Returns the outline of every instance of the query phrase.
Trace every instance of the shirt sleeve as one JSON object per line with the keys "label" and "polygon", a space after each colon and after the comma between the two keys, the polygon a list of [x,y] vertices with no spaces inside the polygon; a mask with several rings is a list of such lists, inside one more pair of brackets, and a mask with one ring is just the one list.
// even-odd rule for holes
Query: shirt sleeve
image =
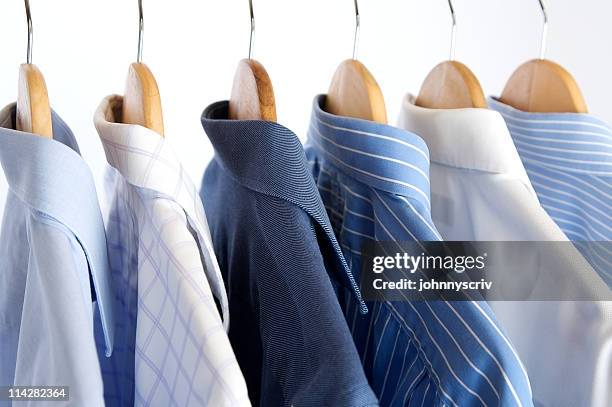
{"label": "shirt sleeve", "polygon": [[[291,404],[298,405],[362,406],[379,405],[365,377],[361,363],[333,288],[320,247],[315,227],[307,213],[276,198],[258,201],[259,218],[262,234],[262,251],[266,250],[268,255],[257,256],[254,266],[257,271],[258,313],[263,351],[263,365],[261,371],[261,405]],[[273,397],[280,394],[285,400],[280,400]],[[250,347],[242,346],[243,351]]]}
{"label": "shirt sleeve", "polygon": [[87,259],[75,236],[61,224],[40,214],[34,214],[29,217],[27,228],[30,245],[27,277],[25,286],[23,307],[17,354],[14,384],[20,386],[33,385],[68,386],[71,405],[103,406],[103,386],[93,333],[93,312]]}

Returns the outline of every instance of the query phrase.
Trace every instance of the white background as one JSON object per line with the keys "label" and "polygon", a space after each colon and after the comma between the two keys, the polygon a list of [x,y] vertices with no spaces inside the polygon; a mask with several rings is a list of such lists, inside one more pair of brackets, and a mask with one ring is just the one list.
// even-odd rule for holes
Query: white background
{"label": "white background", "polygon": [[[236,65],[248,52],[249,22],[247,0],[156,0],[145,0],[145,40],[144,59],[157,78],[162,96],[166,134],[197,186],[213,150],[199,125],[200,112],[210,103],[228,98]],[[122,93],[127,67],[136,57],[138,25],[136,0],[31,0],[35,32],[34,61],[45,75],[52,105],[75,132],[85,159],[98,179],[104,172],[105,156],[92,123],[93,113],[102,98],[111,93]],[[257,28],[254,56],[267,68],[275,87],[279,122],[292,129],[303,139],[306,132],[313,96],[326,91],[337,64],[351,56],[354,18],[352,0],[254,0]],[[450,37],[450,17],[446,0],[361,0],[362,25],[359,58],[375,75],[385,95],[390,123],[395,122],[404,92],[418,92],[421,82],[433,66],[448,57]],[[454,0],[459,25],[456,58],[469,66],[480,80],[486,94],[499,94],[506,80],[519,64],[540,54],[541,16],[537,0]],[[577,78],[592,113],[612,122],[612,105],[607,101],[612,93],[612,3],[608,0],[547,0],[550,22],[548,57],[564,65]],[[1,0],[0,5],[0,32],[3,50],[0,62],[0,103],[4,105],[16,100],[18,66],[26,59],[26,22],[23,0]],[[7,189],[4,178],[0,175],[0,209],[4,203]]]}

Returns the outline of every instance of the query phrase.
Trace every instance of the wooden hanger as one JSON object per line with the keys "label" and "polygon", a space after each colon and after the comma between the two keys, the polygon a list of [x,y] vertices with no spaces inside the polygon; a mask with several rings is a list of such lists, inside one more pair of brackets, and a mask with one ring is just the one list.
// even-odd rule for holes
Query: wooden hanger
{"label": "wooden hanger", "polygon": [[483,108],[487,107],[486,99],[479,81],[470,69],[465,65],[457,61],[450,60],[438,64],[427,76],[422,86],[416,101],[416,105],[427,108],[438,109]]}
{"label": "wooden hanger", "polygon": [[349,59],[341,63],[334,75],[327,94],[325,106],[325,110],[334,115],[357,118],[387,124],[387,114],[383,94],[378,84],[373,76],[361,62],[353,59]]}
{"label": "wooden hanger", "polygon": [[571,74],[560,65],[545,58],[548,17],[543,1],[539,0],[544,19],[540,59],[532,60],[525,63],[518,68],[509,79],[500,98],[501,102],[523,111],[538,113],[588,113],[587,105],[577,82]]}
{"label": "wooden hanger", "polygon": [[51,108],[45,81],[43,76],[39,69],[33,64],[21,64],[19,73],[18,96],[16,110],[16,128],[21,131],[30,133],[49,138],[53,137]]}
{"label": "wooden hanger", "polygon": [[360,14],[357,0],[354,0],[356,22],[353,49],[353,58],[342,62],[337,69],[333,77],[326,97],[325,110],[329,113],[340,116],[351,117],[387,124],[387,114],[383,94],[376,80],[366,67],[356,59],[360,27]]}
{"label": "wooden hanger", "polygon": [[255,20],[252,0],[249,0],[250,22],[250,38],[248,59],[244,59],[239,62],[234,78],[229,106],[229,118],[232,120],[261,120],[273,122],[277,122],[277,117],[275,99],[273,87],[271,80],[263,65],[252,58],[254,44]]}
{"label": "wooden hanger", "polygon": [[261,120],[273,122],[277,122],[277,117],[274,92],[271,80],[263,65],[252,59],[242,59],[239,64],[235,74],[229,106],[229,118],[233,120]]}
{"label": "wooden hanger", "polygon": [[164,132],[163,118],[160,95],[157,83],[152,73],[146,65],[138,62],[130,65],[125,87],[122,111],[122,119],[123,123],[140,125],[154,131],[163,136]]}
{"label": "wooden hanger", "polygon": [[549,60],[541,59],[526,62],[515,71],[508,81],[500,97],[501,102],[522,111],[538,113],[587,113],[588,111],[586,103],[577,82],[569,72],[558,64]]}
{"label": "wooden hanger", "polygon": [[451,53],[450,60],[438,64],[427,76],[422,86],[416,101],[416,105],[427,108],[438,109],[483,108],[487,107],[486,99],[482,88],[477,78],[474,74],[467,66],[460,62],[454,60],[457,21],[455,13],[451,0],[448,0],[452,19]]}
{"label": "wooden hanger", "polygon": [[137,62],[130,65],[126,82],[123,101],[122,112],[122,122],[128,124],[136,124],[151,129],[163,137],[164,131],[163,118],[160,95],[157,83],[154,76],[150,70],[145,64],[141,62],[142,58],[144,27],[142,0],[139,0],[139,38],[137,58]]}
{"label": "wooden hanger", "polygon": [[16,126],[17,130],[26,132],[49,138],[53,138],[52,121],[52,117],[47,88],[43,75],[37,67],[32,64],[32,51],[33,29],[29,1],[25,0],[25,4],[28,29],[27,58],[27,63],[20,66],[18,88],[18,95],[16,107]]}

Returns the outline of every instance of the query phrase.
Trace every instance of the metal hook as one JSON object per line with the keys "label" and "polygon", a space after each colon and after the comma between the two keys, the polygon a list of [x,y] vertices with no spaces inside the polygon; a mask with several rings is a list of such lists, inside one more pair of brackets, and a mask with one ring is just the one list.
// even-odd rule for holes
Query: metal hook
{"label": "metal hook", "polygon": [[27,23],[28,34],[27,45],[27,53],[26,60],[27,64],[31,64],[32,62],[33,35],[33,27],[30,7],[29,0],[24,0],[26,13]]}
{"label": "metal hook", "polygon": [[355,30],[353,48],[353,57],[352,55],[353,61],[357,59],[358,48],[359,44],[360,26],[360,14],[359,9],[358,0],[354,0],[355,16]]}
{"label": "metal hook", "polygon": [[451,0],[448,0],[448,4],[450,9],[452,21],[451,37],[450,56],[449,58],[451,62],[455,60],[456,41],[457,27],[457,23],[455,11]]}
{"label": "metal hook", "polygon": [[541,42],[540,57],[541,60],[545,59],[546,52],[547,48],[548,24],[548,14],[543,0],[538,0],[542,12],[543,18],[543,25]]}
{"label": "metal hook", "polygon": [[142,61],[143,45],[144,37],[144,20],[142,0],[138,0],[139,14],[139,31],[138,42],[137,59],[137,63],[141,63]]}
{"label": "metal hook", "polygon": [[255,20],[254,13],[253,4],[252,0],[249,0],[250,22],[250,35],[249,48],[248,59],[251,60],[254,52],[254,47],[255,25]]}

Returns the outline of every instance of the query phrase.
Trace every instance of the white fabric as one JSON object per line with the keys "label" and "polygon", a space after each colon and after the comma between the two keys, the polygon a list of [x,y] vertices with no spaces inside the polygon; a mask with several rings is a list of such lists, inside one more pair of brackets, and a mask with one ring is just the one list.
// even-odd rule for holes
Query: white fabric
{"label": "white fabric", "polygon": [[[133,281],[137,281],[137,321],[134,346],[120,336],[117,340],[117,347],[136,348],[134,359],[134,405],[228,406],[250,405],[245,382],[227,336],[229,311],[226,291],[213,249],[203,207],[197,192],[165,138],[141,126],[116,123],[116,114],[121,110],[122,98],[112,95],[104,100],[96,113],[94,120],[110,165],[118,171],[114,203],[108,222],[109,253],[116,287],[121,295],[117,306],[131,301],[125,297],[136,292]],[[122,365],[119,359],[108,377],[103,365],[104,380],[127,380],[116,374]],[[214,297],[219,301],[223,316],[222,322]],[[116,395],[126,404],[125,394]],[[127,326],[136,322],[130,317]]]}
{"label": "white fabric", "polygon": [[[431,180],[433,220],[445,240],[472,241],[567,241],[567,238],[540,206],[503,119],[499,113],[485,109],[432,110],[415,106],[413,95],[406,95],[398,125],[417,134],[427,142],[431,157]],[[572,406],[608,407],[612,401],[612,376],[610,370],[612,359],[612,303],[598,302],[491,302],[491,306],[516,347],[529,374],[536,404],[549,407]],[[522,276],[504,276],[504,289],[511,287],[513,278],[530,279],[535,289],[526,300],[539,298],[551,289],[558,293],[577,289],[587,293],[606,289],[605,285],[576,250],[569,250],[535,265],[528,252],[521,260]]]}

